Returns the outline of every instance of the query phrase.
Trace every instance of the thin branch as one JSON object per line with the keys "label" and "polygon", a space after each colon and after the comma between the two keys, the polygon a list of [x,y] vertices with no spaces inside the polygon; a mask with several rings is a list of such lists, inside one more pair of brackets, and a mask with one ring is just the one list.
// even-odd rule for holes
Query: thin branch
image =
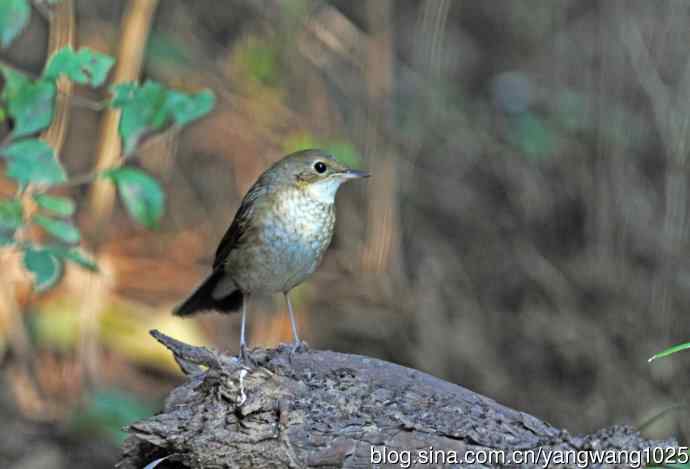
{"label": "thin branch", "polygon": [[96,101],[86,97],[77,95],[71,95],[71,106],[78,107],[88,109],[95,111],[101,111],[107,108],[110,100]]}
{"label": "thin branch", "polygon": [[67,181],[51,186],[53,188],[59,187],[66,188],[74,187],[82,185],[91,183],[97,180],[104,171],[92,171],[92,172],[79,175],[72,177]]}
{"label": "thin branch", "polygon": [[[119,51],[117,55],[116,66],[112,76],[112,84],[135,80],[139,78],[144,56],[144,48],[158,3],[158,0],[130,0],[127,4],[126,11],[123,17]],[[121,144],[118,128],[120,111],[116,109],[110,109],[105,112],[101,122],[100,134],[96,162],[96,170],[101,171],[119,164],[121,157]],[[92,238],[97,239],[111,213],[115,198],[115,193],[112,186],[104,181],[101,185],[100,181],[91,187],[88,199],[88,207],[87,212],[92,222],[89,230]]]}

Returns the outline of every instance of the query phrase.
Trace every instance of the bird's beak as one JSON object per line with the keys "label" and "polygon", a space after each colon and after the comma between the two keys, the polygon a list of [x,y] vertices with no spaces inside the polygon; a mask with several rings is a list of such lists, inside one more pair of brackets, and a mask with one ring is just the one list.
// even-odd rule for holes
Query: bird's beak
{"label": "bird's beak", "polygon": [[349,169],[347,169],[341,173],[342,176],[347,179],[364,178],[369,177],[370,173],[364,171]]}

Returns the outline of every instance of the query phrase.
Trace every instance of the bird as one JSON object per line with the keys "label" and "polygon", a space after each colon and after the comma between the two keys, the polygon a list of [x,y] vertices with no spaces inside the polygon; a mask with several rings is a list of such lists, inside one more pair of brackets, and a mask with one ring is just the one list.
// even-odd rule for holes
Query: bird
{"label": "bird", "polygon": [[186,300],[172,311],[175,316],[188,316],[207,311],[226,313],[241,311],[240,358],[246,362],[248,358],[245,336],[248,300],[252,295],[282,293],[285,299],[293,336],[293,352],[302,349],[303,345],[298,333],[289,294],[292,289],[306,280],[318,267],[333,237],[335,220],[335,198],[339,187],[348,180],[369,177],[367,172],[350,168],[322,149],[308,149],[288,154],[264,171],[245,195],[231,223],[216,250],[211,272]]}

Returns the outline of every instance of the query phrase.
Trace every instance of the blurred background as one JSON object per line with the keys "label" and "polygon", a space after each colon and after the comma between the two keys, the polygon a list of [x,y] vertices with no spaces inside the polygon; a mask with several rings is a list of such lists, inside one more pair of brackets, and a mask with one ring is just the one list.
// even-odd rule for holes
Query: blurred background
{"label": "blurred background", "polygon": [[[650,355],[690,338],[686,313],[690,304],[688,148],[690,143],[690,3],[684,1],[500,0],[349,1],[289,0],[165,0],[73,0],[75,42],[128,62],[130,54],[142,56],[141,79],[151,78],[180,89],[211,88],[217,96],[214,112],[180,132],[165,132],[145,140],[136,156],[140,164],[166,188],[166,213],[158,230],[148,231],[131,222],[113,192],[85,184],[61,190],[77,199],[77,223],[86,234],[81,245],[100,263],[100,275],[69,266],[57,287],[37,295],[11,248],[0,249],[0,322],[0,466],[14,468],[108,467],[117,459],[122,426],[159,409],[166,392],[183,380],[170,355],[147,334],[153,327],[189,343],[210,345],[233,354],[238,352],[239,316],[202,315],[187,321],[169,313],[209,270],[213,253],[247,189],[268,165],[290,151],[318,145],[374,175],[364,184],[349,184],[339,193],[337,233],[321,269],[292,296],[302,335],[312,347],[373,356],[426,371],[579,434],[622,422],[643,427],[645,436],[687,438],[688,354],[648,363]],[[89,106],[74,106],[60,158],[70,174],[84,174],[103,164],[103,111]],[[45,64],[50,25],[40,1],[27,28],[0,60],[37,74]],[[291,339],[282,297],[254,300],[249,323],[251,345],[272,346]],[[75,88],[75,100],[101,101],[108,95],[106,86],[98,90]],[[14,194],[13,183],[0,179],[0,196]]]}

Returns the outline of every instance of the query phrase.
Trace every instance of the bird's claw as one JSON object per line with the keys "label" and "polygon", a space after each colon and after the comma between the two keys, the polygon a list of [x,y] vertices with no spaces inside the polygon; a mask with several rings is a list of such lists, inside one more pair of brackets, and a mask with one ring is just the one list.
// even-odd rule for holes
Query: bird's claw
{"label": "bird's claw", "polygon": [[308,346],[307,342],[300,340],[295,340],[290,346],[290,354],[292,355],[298,353],[303,353],[309,350],[309,346]]}
{"label": "bird's claw", "polygon": [[255,364],[251,356],[251,354],[247,347],[243,343],[242,345],[241,343],[240,348],[239,360],[242,365],[250,367],[253,367]]}

